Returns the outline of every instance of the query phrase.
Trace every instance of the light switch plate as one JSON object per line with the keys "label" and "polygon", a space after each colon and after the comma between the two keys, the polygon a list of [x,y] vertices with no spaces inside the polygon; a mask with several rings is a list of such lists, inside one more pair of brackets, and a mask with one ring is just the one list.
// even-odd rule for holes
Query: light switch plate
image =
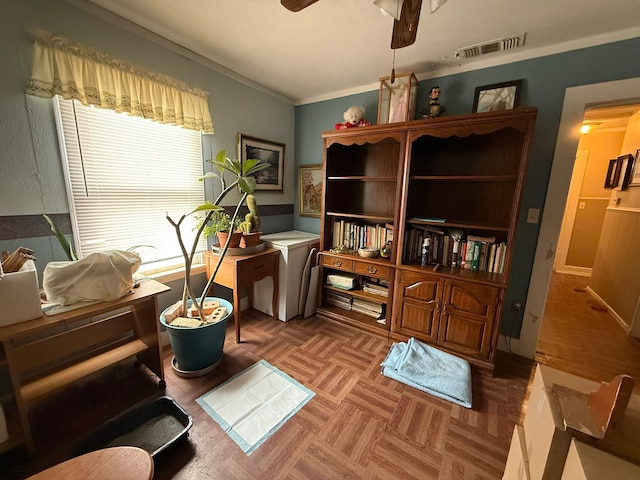
{"label": "light switch plate", "polygon": [[536,224],[538,223],[539,219],[540,209],[536,208],[530,208],[528,209],[527,218],[527,223]]}

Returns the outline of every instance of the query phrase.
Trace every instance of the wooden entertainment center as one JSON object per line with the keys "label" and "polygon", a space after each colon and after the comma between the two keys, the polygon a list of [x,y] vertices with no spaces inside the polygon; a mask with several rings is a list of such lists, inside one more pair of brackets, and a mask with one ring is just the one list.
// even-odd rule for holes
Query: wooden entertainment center
{"label": "wooden entertainment center", "polygon": [[[322,292],[317,312],[321,316],[400,341],[413,337],[464,358],[482,368],[493,370],[500,315],[505,291],[509,282],[511,258],[528,152],[537,114],[537,108],[519,108],[499,112],[479,113],[323,132],[323,204],[321,216],[321,266]],[[390,257],[369,258],[357,255],[357,248],[375,240],[379,249],[391,231],[393,236]],[[452,235],[476,241],[458,242],[458,248],[474,245],[478,252],[466,262],[462,250],[454,256]],[[363,303],[380,305],[380,318],[349,307]],[[328,275],[352,278],[355,286],[349,290],[328,281]],[[420,250],[426,236],[432,242],[426,263],[422,263]],[[372,293],[364,287],[370,284],[379,289],[387,289],[387,295]]]}

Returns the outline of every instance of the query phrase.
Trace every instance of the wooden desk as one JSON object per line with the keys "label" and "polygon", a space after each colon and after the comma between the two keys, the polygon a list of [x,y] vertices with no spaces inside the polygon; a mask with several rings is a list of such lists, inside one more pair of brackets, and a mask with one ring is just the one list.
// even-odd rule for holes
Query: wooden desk
{"label": "wooden desk", "polygon": [[121,446],[94,451],[71,459],[50,468],[28,478],[27,480],[109,480],[113,479],[124,480],[151,480],[154,472],[154,464],[151,455],[141,448],[128,446]]}
{"label": "wooden desk", "polygon": [[161,388],[165,387],[162,357],[159,335],[160,326],[157,295],[170,290],[167,286],[152,280],[144,280],[132,293],[114,301],[96,303],[57,314],[6,326],[0,328],[0,364],[5,363],[8,367],[13,390],[7,405],[12,413],[7,419],[9,428],[9,439],[0,445],[0,453],[26,441],[30,453],[35,450],[28,417],[29,406],[36,401],[103,369],[134,356],[158,376]]}
{"label": "wooden desk", "polygon": [[[274,286],[272,299],[273,319],[278,319],[277,307],[278,301],[278,278],[279,250],[272,248],[266,248],[262,251],[254,254],[233,256],[226,254],[213,282],[233,290],[234,304],[234,317],[236,333],[236,343],[240,342],[241,309],[240,304],[240,288],[252,286],[254,282],[269,276],[273,277]],[[205,254],[207,279],[211,278],[217,264],[219,256],[208,250]],[[248,288],[249,306],[253,307],[253,288]]]}

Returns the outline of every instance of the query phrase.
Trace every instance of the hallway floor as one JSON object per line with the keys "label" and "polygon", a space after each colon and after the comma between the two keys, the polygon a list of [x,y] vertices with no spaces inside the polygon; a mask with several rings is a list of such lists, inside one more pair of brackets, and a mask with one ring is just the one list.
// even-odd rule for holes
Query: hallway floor
{"label": "hallway floor", "polygon": [[616,375],[625,374],[632,376],[636,380],[634,393],[640,394],[640,339],[629,336],[611,314],[598,308],[599,304],[585,289],[588,283],[588,277],[554,273],[551,280],[546,308],[541,327],[536,352],[536,361],[556,369],[597,381],[611,381]]}

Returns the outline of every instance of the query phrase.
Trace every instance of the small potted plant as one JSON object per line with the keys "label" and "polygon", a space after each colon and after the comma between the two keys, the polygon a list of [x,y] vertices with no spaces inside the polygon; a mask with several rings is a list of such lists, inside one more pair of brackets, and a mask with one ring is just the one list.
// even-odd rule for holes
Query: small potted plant
{"label": "small potted plant", "polygon": [[[243,231],[239,230],[240,220],[237,216],[234,222],[232,222],[232,217],[223,210],[215,210],[206,224],[203,230],[203,236],[206,238],[211,235],[215,235],[218,240],[218,246],[221,248],[225,246],[228,241],[229,243],[229,248],[238,248],[239,246]],[[198,227],[205,221],[203,216],[198,224]]]}
{"label": "small potted plant", "polygon": [[257,203],[254,194],[248,194],[246,200],[247,206],[250,212],[245,215],[245,220],[238,225],[242,233],[242,237],[240,241],[240,247],[243,248],[253,247],[259,244],[262,233],[260,230],[261,221],[257,211]]}
{"label": "small potted plant", "polygon": [[[184,376],[194,376],[203,375],[217,366],[222,357],[226,328],[226,321],[233,312],[232,304],[224,299],[215,299],[206,296],[213,284],[223,259],[229,247],[229,241],[223,246],[212,274],[200,295],[196,295],[191,284],[191,269],[196,253],[200,237],[216,213],[223,213],[224,209],[219,204],[237,185],[243,193],[230,220],[230,225],[234,225],[238,218],[238,212],[248,196],[255,189],[256,183],[252,175],[270,166],[253,159],[242,162],[226,157],[226,152],[222,149],[211,163],[216,167],[217,172],[209,172],[200,179],[219,178],[222,190],[214,202],[206,202],[176,221],[167,215],[167,219],[174,228],[185,261],[185,278],[181,300],[163,311],[160,316],[160,321],[167,329],[174,354],[172,365],[177,374]],[[181,226],[186,217],[192,215],[206,215],[198,224],[195,237],[189,250],[184,242],[181,231]],[[206,303],[215,301],[227,311],[221,314],[205,312]],[[224,173],[231,173],[234,180],[227,185]],[[174,322],[178,318],[182,318],[183,322]]]}

